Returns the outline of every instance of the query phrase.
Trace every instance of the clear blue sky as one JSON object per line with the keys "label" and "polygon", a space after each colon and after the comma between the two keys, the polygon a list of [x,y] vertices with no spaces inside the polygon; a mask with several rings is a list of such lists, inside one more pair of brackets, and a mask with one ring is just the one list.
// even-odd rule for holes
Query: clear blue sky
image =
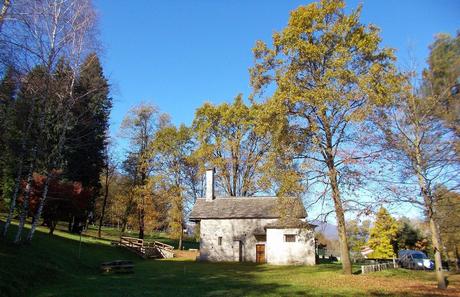
{"label": "clear blue sky", "polygon": [[[100,19],[100,37],[104,47],[103,60],[105,71],[113,87],[114,108],[112,114],[112,133],[116,132],[125,113],[132,106],[142,101],[154,102],[162,111],[170,114],[174,123],[191,123],[195,109],[206,101],[216,103],[232,100],[235,95],[241,92],[246,96],[250,93],[248,69],[252,64],[252,47],[257,39],[270,41],[272,33],[281,29],[286,25],[291,10],[310,1],[275,1],[235,0],[231,1],[203,0],[199,1],[95,0]],[[347,10],[363,2],[362,22],[375,24],[382,29],[383,45],[395,48],[401,63],[408,63],[408,49],[412,48],[415,57],[423,67],[428,53],[428,46],[437,32],[454,33],[460,28],[460,0],[415,1],[375,1],[347,1]]]}
{"label": "clear blue sky", "polygon": [[[94,0],[99,13],[101,38],[104,47],[103,60],[105,71],[113,87],[114,105],[111,122],[111,133],[116,135],[122,120],[129,108],[143,101],[155,103],[162,111],[170,114],[175,124],[185,123],[190,124],[194,116],[195,109],[207,101],[218,103],[231,100],[240,92],[247,96],[250,92],[248,69],[253,63],[252,48],[256,40],[261,39],[270,42],[273,32],[281,30],[287,23],[290,11],[310,1],[238,0],[229,1],[207,0],[196,1],[104,0]],[[408,51],[418,61],[420,69],[424,66],[428,53],[428,47],[437,33],[442,32],[453,34],[460,28],[460,0],[399,0],[374,0],[360,1],[347,1],[347,9],[356,8],[359,3],[363,4],[362,23],[372,23],[380,27],[384,46],[395,48],[401,67],[409,63]],[[416,217],[417,211],[408,210],[406,214]],[[119,141],[121,154],[126,143]]]}

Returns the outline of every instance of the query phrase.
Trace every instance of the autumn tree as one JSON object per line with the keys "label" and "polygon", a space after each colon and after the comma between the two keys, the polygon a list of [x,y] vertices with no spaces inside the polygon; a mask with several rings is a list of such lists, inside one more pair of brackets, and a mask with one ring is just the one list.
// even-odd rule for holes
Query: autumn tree
{"label": "autumn tree", "polygon": [[133,214],[137,217],[137,214],[135,214],[136,206],[136,197],[134,192],[136,185],[138,181],[136,156],[135,154],[129,153],[125,160],[122,162],[121,167],[122,174],[118,182],[120,184],[121,188],[114,194],[116,198],[117,203],[122,209],[115,209],[115,213],[119,215],[121,227],[121,235],[125,232],[128,227],[129,222],[130,218]]}
{"label": "autumn tree", "polygon": [[167,199],[170,205],[169,212],[169,229],[172,236],[179,241],[179,249],[182,249],[183,229],[185,224],[184,217],[184,207],[188,200],[193,203],[195,199],[195,195],[188,195],[196,190],[200,186],[195,184],[198,178],[195,174],[199,174],[198,165],[194,158],[194,150],[196,146],[193,137],[193,133],[192,129],[183,125],[177,127],[168,125],[157,131],[151,143],[150,148],[153,156],[154,167],[157,168],[155,172],[156,178],[160,178],[162,183],[168,188],[167,194]]}
{"label": "autumn tree", "polygon": [[[445,125],[444,120],[440,118],[438,112],[444,98],[432,89],[429,82],[420,83],[415,72],[411,71],[407,73],[405,87],[395,99],[393,104],[383,109],[376,109],[373,118],[374,125],[378,128],[373,145],[379,145],[382,149],[381,177],[379,183],[379,187],[388,189],[388,193],[393,193],[391,201],[397,203],[407,203],[422,210],[426,217],[431,235],[431,241],[433,246],[437,278],[439,288],[446,288],[446,283],[443,275],[441,258],[442,244],[438,225],[435,214],[436,196],[434,194],[435,186],[444,186],[449,190],[458,188],[458,158],[455,150],[454,131]],[[426,75],[423,80],[431,80]]]}
{"label": "autumn tree", "polygon": [[428,58],[428,67],[423,74],[425,78],[424,83],[424,87],[429,89],[435,96],[439,97],[439,104],[437,114],[444,122],[448,128],[454,132],[456,144],[457,154],[460,155],[460,93],[454,94],[450,93],[453,86],[460,88],[460,30],[455,37],[445,34],[438,34],[435,40],[430,47],[430,54]]}
{"label": "autumn tree", "polygon": [[218,187],[229,196],[251,196],[261,189],[259,183],[262,173],[262,165],[269,147],[269,141],[265,136],[256,132],[257,117],[255,107],[246,105],[241,95],[238,95],[231,104],[225,103],[214,105],[207,103],[197,109],[193,125],[199,144],[197,155],[208,166],[216,167]]}
{"label": "autumn tree", "polygon": [[460,254],[460,193],[457,191],[448,190],[445,186],[440,186],[435,189],[434,195],[435,197],[435,204],[434,208],[435,212],[435,220],[439,225],[440,236],[444,245],[447,258],[457,272],[460,270],[459,264]]}
{"label": "autumn tree", "polygon": [[[151,203],[152,191],[148,179],[151,174],[152,170],[150,159],[151,155],[149,149],[149,145],[158,129],[170,120],[165,114],[161,114],[156,107],[150,104],[142,104],[132,108],[125,117],[122,123],[121,130],[123,136],[129,139],[131,147],[128,157],[129,162],[125,163],[124,167],[130,171],[130,174],[133,178],[133,186],[134,202],[137,208],[138,223],[139,229],[139,238],[144,239],[146,209]],[[132,202],[127,205],[132,208]]]}
{"label": "autumn tree", "polygon": [[364,156],[349,148],[356,136],[355,132],[359,129],[359,124],[374,106],[385,102],[392,91],[397,80],[393,64],[395,59],[391,50],[381,48],[378,27],[362,25],[359,21],[361,6],[347,15],[344,10],[345,5],[344,1],[332,1],[324,0],[306,6],[302,6],[291,12],[288,24],[283,30],[273,35],[273,48],[268,47],[263,41],[258,41],[254,49],[255,65],[250,71],[254,93],[260,95],[266,86],[273,86],[273,94],[268,93],[268,105],[272,111],[283,116],[283,124],[287,122],[290,130],[297,133],[285,133],[291,138],[287,143],[310,145],[309,149],[296,156],[297,161],[305,163],[298,168],[305,171],[313,165],[319,169],[308,179],[319,179],[326,185],[325,192],[329,194],[335,210],[341,245],[341,259],[344,273],[348,274],[352,272],[344,215],[346,208],[343,197],[344,182],[348,180],[345,175],[350,172],[348,164]]}
{"label": "autumn tree", "polygon": [[381,258],[388,259],[394,257],[393,243],[397,235],[398,229],[396,221],[385,208],[381,207],[379,211],[377,212],[376,217],[374,224],[370,230],[370,236],[367,244],[373,251],[370,257],[375,258]]}

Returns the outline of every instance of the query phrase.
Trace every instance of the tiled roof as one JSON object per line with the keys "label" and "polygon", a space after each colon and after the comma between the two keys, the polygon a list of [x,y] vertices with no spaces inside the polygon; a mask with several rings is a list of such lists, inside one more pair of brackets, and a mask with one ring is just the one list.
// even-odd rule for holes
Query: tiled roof
{"label": "tiled roof", "polygon": [[268,229],[277,229],[296,228],[306,228],[313,229],[317,226],[316,225],[308,223],[300,219],[296,218],[289,218],[285,219],[280,219],[268,224],[263,228]]}
{"label": "tiled roof", "polygon": [[[276,197],[218,197],[212,201],[207,201],[203,198],[197,199],[195,204],[189,217],[191,221],[196,221],[202,219],[219,219],[242,218],[278,218],[280,217],[278,209],[279,201]],[[306,212],[302,203],[299,199],[290,197],[292,198],[286,198],[290,206],[288,207],[290,212],[295,212],[294,216],[298,218],[306,218]]]}

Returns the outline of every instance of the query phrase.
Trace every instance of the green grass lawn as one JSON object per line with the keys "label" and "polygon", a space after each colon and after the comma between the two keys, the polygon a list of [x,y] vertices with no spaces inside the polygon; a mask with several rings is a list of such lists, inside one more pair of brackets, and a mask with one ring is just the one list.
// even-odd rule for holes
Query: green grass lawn
{"label": "green grass lawn", "polygon": [[[0,242],[0,296],[168,296],[403,296],[460,296],[459,276],[451,276],[451,287],[445,292],[435,289],[434,274],[429,272],[416,272],[404,270],[390,270],[370,275],[358,275],[346,276],[341,274],[339,264],[323,264],[315,266],[279,266],[232,263],[201,263],[185,259],[162,260],[143,260],[128,251],[110,246],[110,241],[97,239],[91,236],[82,236],[81,248],[78,235],[73,235],[59,230],[50,238],[45,229],[39,228],[32,244],[18,246],[8,242]],[[120,259],[132,260],[135,264],[135,272],[131,274],[117,274],[101,275],[98,268],[101,262]]]}
{"label": "green grass lawn", "polygon": [[[144,236],[145,240],[150,241],[156,240],[173,246],[177,249],[178,247],[178,240],[169,238],[167,233],[159,232],[152,232],[154,233],[149,233]],[[120,231],[114,228],[104,227],[101,230],[101,234],[103,238],[115,241],[118,241],[120,237]],[[185,238],[183,241],[183,248],[186,249],[191,249],[189,248],[198,249],[200,244],[194,240]],[[86,231],[85,230],[85,235],[90,236],[97,237],[98,231],[98,227],[90,225]],[[124,235],[137,238],[139,233],[131,231],[132,232],[125,232]],[[59,229],[66,230],[66,227],[62,225]]]}

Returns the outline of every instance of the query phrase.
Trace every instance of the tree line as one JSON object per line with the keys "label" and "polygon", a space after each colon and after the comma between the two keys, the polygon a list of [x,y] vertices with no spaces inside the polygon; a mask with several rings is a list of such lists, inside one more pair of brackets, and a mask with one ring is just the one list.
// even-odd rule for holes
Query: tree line
{"label": "tree line", "polygon": [[[398,256],[398,250],[420,250],[430,257],[434,257],[434,250],[430,237],[429,222],[422,219],[410,219],[404,216],[396,219],[390,214],[386,208],[381,207],[375,215],[375,221],[354,219],[347,222],[347,236],[350,242],[350,252],[353,259],[358,260],[363,259],[364,255],[362,253],[365,248],[369,248],[373,251],[365,256],[369,258],[382,259],[391,259]],[[439,223],[440,235],[443,240],[444,246],[444,259],[451,265],[453,269],[458,271],[458,250],[457,248],[459,237],[458,233],[453,230],[459,227],[454,223],[458,221],[458,205],[453,205],[454,211],[439,207],[437,214],[437,220]],[[330,245],[332,253],[337,254],[333,240],[328,239],[323,236],[319,235],[321,244],[329,250]],[[446,195],[445,189],[437,189],[435,196]],[[458,200],[460,198],[458,193],[452,192],[448,194],[453,198]]]}
{"label": "tree line", "polygon": [[8,206],[6,219],[1,236],[6,237],[12,218],[17,217],[19,222],[14,242],[22,242],[23,229],[28,216],[32,217],[32,224],[25,241],[31,241],[42,216],[45,224],[53,230],[58,220],[67,220],[72,223],[68,228],[74,230],[92,215],[94,201],[99,195],[100,186],[99,177],[104,164],[104,150],[107,140],[108,119],[112,103],[109,94],[109,86],[97,54],[98,46],[95,36],[95,13],[91,1],[5,1],[3,5],[3,15],[0,35],[2,71],[3,77],[0,83],[1,110],[0,169],[1,195]]}

